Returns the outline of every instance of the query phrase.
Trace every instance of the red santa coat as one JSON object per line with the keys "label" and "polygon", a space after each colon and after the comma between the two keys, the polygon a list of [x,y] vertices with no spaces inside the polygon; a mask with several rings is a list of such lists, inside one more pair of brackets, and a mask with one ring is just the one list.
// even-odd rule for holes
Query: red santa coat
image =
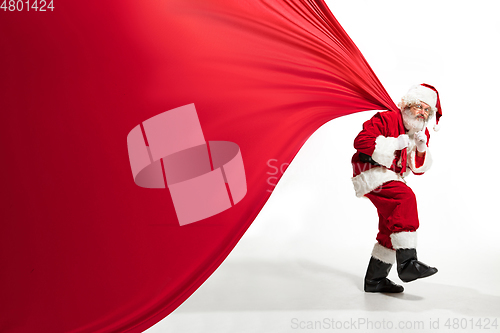
{"label": "red santa coat", "polygon": [[[402,134],[406,134],[406,130],[403,123],[401,112],[387,111],[377,113],[369,120],[363,124],[363,129],[354,140],[354,147],[356,151],[352,158],[353,174],[352,180],[357,196],[361,197],[387,182],[392,181],[404,181],[404,177],[408,175],[411,171],[419,176],[429,169],[432,163],[432,159],[428,148],[423,157],[417,157],[416,150],[416,146],[412,135],[409,135],[410,139],[410,143],[407,148],[406,171],[402,173],[402,151],[398,149],[398,141],[397,137]],[[360,160],[360,152],[373,157],[371,158],[380,165],[363,162]],[[427,147],[429,143],[430,134],[426,127],[425,132],[427,136]]]}

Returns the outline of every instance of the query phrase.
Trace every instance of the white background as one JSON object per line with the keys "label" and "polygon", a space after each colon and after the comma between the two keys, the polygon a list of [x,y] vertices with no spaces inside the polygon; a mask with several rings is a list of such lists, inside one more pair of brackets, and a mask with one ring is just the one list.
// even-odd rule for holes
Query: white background
{"label": "white background", "polygon": [[[444,114],[439,132],[431,132],[430,148],[434,157],[434,166],[423,176],[409,176],[408,183],[417,195],[420,222],[418,254],[420,260],[440,269],[436,275],[404,285],[405,293],[397,295],[367,294],[362,291],[363,279],[377,231],[378,214],[368,199],[356,199],[351,181],[350,159],[354,151],[352,143],[363,123],[375,113],[371,111],[336,119],[320,128],[307,142],[287,170],[262,211],[226,261],[182,306],[146,332],[252,332],[343,331],[374,332],[395,331],[399,325],[406,326],[405,332],[442,331],[461,331],[445,325],[448,318],[457,318],[465,331],[472,331],[470,318],[483,323],[500,316],[500,303],[499,186],[498,166],[500,158],[496,147],[500,108],[500,87],[499,6],[497,1],[395,1],[329,0],[330,9],[359,48],[393,99],[397,102],[410,86],[424,82],[434,85],[439,91]],[[341,322],[343,329],[332,329],[331,319]],[[401,284],[394,269],[389,277]]]}

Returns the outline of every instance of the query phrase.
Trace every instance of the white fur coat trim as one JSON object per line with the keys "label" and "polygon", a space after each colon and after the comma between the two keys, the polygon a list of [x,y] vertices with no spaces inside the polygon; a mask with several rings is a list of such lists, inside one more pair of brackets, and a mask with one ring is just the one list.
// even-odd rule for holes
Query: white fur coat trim
{"label": "white fur coat trim", "polygon": [[412,171],[416,173],[423,173],[429,170],[432,164],[432,157],[430,153],[429,149],[427,146],[424,162],[424,164],[418,168],[416,166],[416,148],[411,151],[409,155],[409,160],[408,158],[409,165]]}
{"label": "white fur coat trim", "polygon": [[396,251],[385,247],[379,244],[380,243],[375,243],[372,253],[372,257],[373,257],[385,263],[390,264],[394,264],[396,257],[395,252],[396,254]]}
{"label": "white fur coat trim", "polygon": [[412,249],[417,247],[417,233],[415,232],[397,232],[399,233],[394,233],[390,235],[393,248],[396,249]]}
{"label": "white fur coat trim", "polygon": [[385,137],[381,135],[376,138],[375,145],[375,149],[372,155],[372,159],[378,163],[388,168],[390,168],[392,164],[395,157],[395,152],[399,145],[398,138],[392,137]]}
{"label": "white fur coat trim", "polygon": [[398,174],[391,170],[383,167],[374,167],[367,170],[352,178],[352,180],[357,197],[361,197],[387,182],[392,181],[404,181],[402,177]]}

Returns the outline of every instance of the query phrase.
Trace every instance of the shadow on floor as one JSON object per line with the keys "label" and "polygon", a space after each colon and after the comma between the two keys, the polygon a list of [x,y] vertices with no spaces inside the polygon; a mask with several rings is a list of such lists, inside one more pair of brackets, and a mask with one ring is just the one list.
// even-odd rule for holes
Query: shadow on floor
{"label": "shadow on floor", "polygon": [[392,295],[364,293],[362,289],[362,276],[353,275],[334,268],[309,261],[268,261],[247,260],[234,262],[225,262],[176,312],[242,311],[347,310],[352,309],[370,311],[409,311],[418,312],[430,310],[449,310],[461,315],[476,316],[497,316],[500,311],[500,297],[480,293],[473,289],[434,283],[421,280],[404,285],[406,289],[405,293]]}

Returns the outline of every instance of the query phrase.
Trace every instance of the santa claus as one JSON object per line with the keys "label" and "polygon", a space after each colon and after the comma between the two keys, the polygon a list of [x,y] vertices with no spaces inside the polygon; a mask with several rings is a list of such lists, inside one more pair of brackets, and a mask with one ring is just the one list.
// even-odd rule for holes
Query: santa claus
{"label": "santa claus", "polygon": [[379,220],[379,230],[364,281],[364,291],[372,292],[398,293],[405,289],[401,286],[396,284],[386,277],[395,261],[399,277],[404,283],[436,274],[437,269],[418,261],[416,252],[417,238],[416,230],[419,226],[416,198],[413,192],[406,184],[405,179],[411,172],[420,176],[431,167],[432,158],[428,148],[430,135],[426,125],[435,114],[436,120],[435,131],[442,114],[438,92],[432,85],[422,84],[411,88],[399,104],[400,112],[388,111],[378,113],[363,124],[363,129],[355,139],[354,144],[356,151],[352,159],[354,188],[358,197],[368,197],[377,209]]}

